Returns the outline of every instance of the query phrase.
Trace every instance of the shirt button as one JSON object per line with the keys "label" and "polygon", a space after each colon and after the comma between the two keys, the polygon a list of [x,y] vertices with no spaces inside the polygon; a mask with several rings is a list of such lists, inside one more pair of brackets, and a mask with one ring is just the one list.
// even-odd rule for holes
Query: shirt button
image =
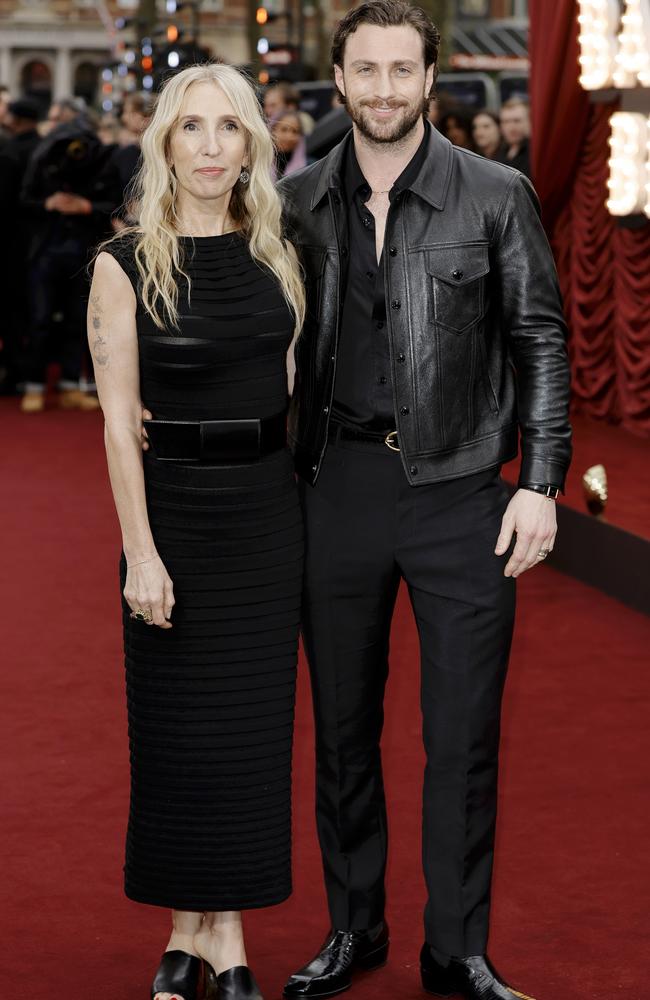
{"label": "shirt button", "polygon": [[398,362],[403,363],[405,360],[405,355],[401,353],[400,353],[397,358]]}
{"label": "shirt button", "polygon": [[456,280],[460,280],[463,278],[464,272],[460,269],[454,269],[452,272],[452,277]]}
{"label": "shirt button", "polygon": [[385,376],[380,376],[378,380],[379,384],[383,385],[386,384],[387,380],[387,377]]}
{"label": "shirt button", "polygon": [[392,301],[391,305],[394,310],[396,310],[400,309],[401,305],[401,301],[398,299],[396,299]]}
{"label": "shirt button", "polygon": [[389,251],[390,255],[392,256],[396,256],[397,252],[397,248],[394,246],[390,246]]}
{"label": "shirt button", "polygon": [[374,273],[371,271],[367,271],[366,273],[368,278],[370,279],[374,278]]}
{"label": "shirt button", "polygon": [[418,474],[418,467],[414,465],[410,467],[410,473],[415,476],[416,475]]}
{"label": "shirt button", "polygon": [[402,406],[400,409],[400,413],[403,415],[408,415],[410,411],[408,406]]}

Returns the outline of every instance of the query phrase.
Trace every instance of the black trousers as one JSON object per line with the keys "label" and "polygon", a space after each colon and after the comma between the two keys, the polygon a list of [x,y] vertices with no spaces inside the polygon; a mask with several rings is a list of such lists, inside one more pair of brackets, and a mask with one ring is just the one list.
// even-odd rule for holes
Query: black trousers
{"label": "black trousers", "polygon": [[79,383],[83,360],[86,356],[85,324],[88,295],[88,281],[86,273],[87,254],[85,248],[73,242],[49,247],[41,252],[32,263],[30,269],[31,303],[31,320],[25,372],[27,384],[45,385],[48,360],[52,352],[53,314],[59,308],[63,313],[63,321],[53,353],[61,364],[61,380],[73,384]]}
{"label": "black trousers", "polygon": [[316,487],[300,485],[306,528],[306,554],[303,629],[311,673],[317,739],[317,822],[332,924],[339,929],[370,929],[384,918],[387,827],[380,747],[391,620],[400,579],[406,580],[419,632],[421,655],[421,704],[426,758],[423,810],[423,864],[428,893],[425,915],[426,941],[444,955],[464,957],[486,951],[495,829],[500,709],[512,634],[515,605],[515,581],[503,576],[505,558],[493,554],[508,496],[497,468],[434,486],[410,487],[397,454],[378,444],[341,442],[330,444]]}

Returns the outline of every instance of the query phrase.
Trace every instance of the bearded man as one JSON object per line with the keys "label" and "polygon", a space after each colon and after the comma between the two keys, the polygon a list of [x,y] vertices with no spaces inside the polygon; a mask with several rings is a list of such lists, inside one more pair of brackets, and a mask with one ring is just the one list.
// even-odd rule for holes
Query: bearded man
{"label": "bearded man", "polygon": [[[373,0],[352,10],[339,24],[332,43],[335,80],[353,122],[353,130],[326,158],[281,182],[288,231],[306,270],[308,314],[296,351],[297,377],[289,431],[300,476],[307,542],[303,627],[312,678],[317,740],[317,819],[332,927],[319,954],[287,982],[284,997],[330,997],[349,988],[357,971],[382,965],[388,954],[384,883],[387,840],[380,748],[390,626],[399,582],[407,582],[421,645],[421,700],[426,761],[423,813],[423,866],[428,891],[421,962],[422,986],[436,995],[459,994],[469,1000],[509,1000],[518,995],[500,978],[486,955],[496,814],[499,719],[513,626],[516,578],[547,557],[556,535],[555,499],[562,488],[570,459],[569,379],[563,315],[553,261],[539,218],[537,199],[529,182],[518,171],[454,147],[424,120],[435,81],[439,36],[425,12],[399,0]],[[511,500],[499,476],[501,464],[515,458],[521,437],[520,485]]]}

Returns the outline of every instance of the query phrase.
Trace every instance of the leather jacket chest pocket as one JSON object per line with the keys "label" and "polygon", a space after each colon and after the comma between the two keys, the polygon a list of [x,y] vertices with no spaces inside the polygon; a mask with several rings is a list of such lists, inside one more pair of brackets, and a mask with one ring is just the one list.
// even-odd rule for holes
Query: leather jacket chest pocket
{"label": "leather jacket chest pocket", "polygon": [[436,324],[459,333],[469,329],[482,317],[485,306],[485,276],[489,271],[488,246],[455,245],[433,248],[426,251],[426,267],[431,285],[434,319]]}

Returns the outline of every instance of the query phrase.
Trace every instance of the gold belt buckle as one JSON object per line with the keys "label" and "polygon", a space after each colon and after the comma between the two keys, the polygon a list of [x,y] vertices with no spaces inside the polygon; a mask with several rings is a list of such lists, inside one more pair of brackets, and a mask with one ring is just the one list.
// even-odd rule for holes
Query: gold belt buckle
{"label": "gold belt buckle", "polygon": [[385,443],[389,449],[399,452],[400,450],[399,446],[397,443],[397,430],[392,430],[385,438],[384,444]]}

